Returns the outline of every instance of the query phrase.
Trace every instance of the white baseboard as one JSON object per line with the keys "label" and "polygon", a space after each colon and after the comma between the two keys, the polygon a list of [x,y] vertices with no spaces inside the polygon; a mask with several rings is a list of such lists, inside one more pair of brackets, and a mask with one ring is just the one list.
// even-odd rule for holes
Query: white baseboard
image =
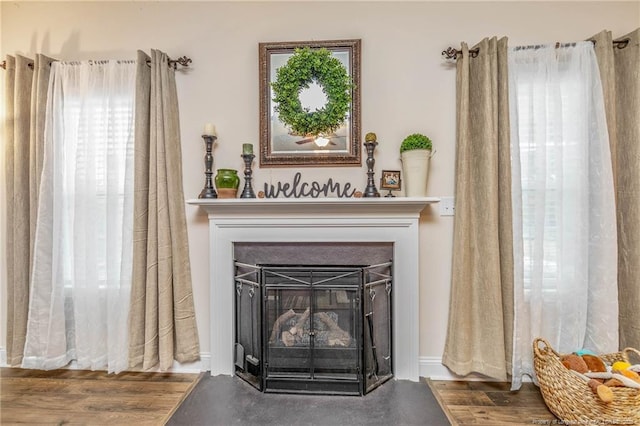
{"label": "white baseboard", "polygon": [[[430,357],[424,356],[419,358],[419,376],[435,380],[447,380],[452,381],[456,380],[463,381],[492,381],[494,380],[479,374],[471,374],[467,376],[459,376],[452,372],[442,364],[442,357]],[[200,353],[200,360],[192,363],[186,363],[182,364],[175,361],[167,372],[187,374],[199,373],[205,371],[210,371],[211,354],[207,352]],[[0,348],[0,367],[8,367],[6,360],[6,348]],[[77,363],[73,362],[66,367],[68,369],[77,369]],[[146,370],[149,371],[159,371],[157,370]]]}
{"label": "white baseboard", "polygon": [[420,376],[428,378],[432,380],[464,381],[493,381],[495,380],[482,375],[473,373],[466,376],[460,376],[450,371],[447,367],[442,364],[442,357],[419,357],[419,366]]}
{"label": "white baseboard", "polygon": [[[167,372],[185,374],[190,373],[192,374],[210,370],[210,361],[211,357],[210,353],[200,353],[200,360],[192,363],[184,363],[182,364],[175,361],[172,366]],[[0,367],[8,367],[6,360],[6,348],[0,348]],[[74,361],[65,367],[65,369],[74,370],[78,369],[76,361]],[[156,372],[160,370],[144,370],[147,372]],[[142,370],[130,370],[133,371],[144,371]]]}
{"label": "white baseboard", "polygon": [[200,360],[192,363],[185,363],[181,364],[174,360],[172,367],[167,371],[175,373],[199,373],[205,371],[209,371],[210,369],[211,354],[207,352],[208,353],[200,353]]}
{"label": "white baseboard", "polygon": [[[460,376],[450,371],[447,367],[442,364],[442,357],[419,357],[419,366],[420,376],[433,380],[456,381],[480,381],[489,382],[498,381],[498,380],[476,373],[472,373],[466,376]],[[522,382],[532,382],[532,378],[525,374],[522,378]]]}

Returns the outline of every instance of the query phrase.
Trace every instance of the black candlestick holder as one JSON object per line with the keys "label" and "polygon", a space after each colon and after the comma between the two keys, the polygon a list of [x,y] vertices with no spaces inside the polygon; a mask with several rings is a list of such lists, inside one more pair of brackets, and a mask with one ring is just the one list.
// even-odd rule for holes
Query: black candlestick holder
{"label": "black candlestick holder", "polygon": [[380,194],[377,189],[375,185],[374,176],[374,168],[375,160],[373,156],[374,150],[378,144],[373,134],[368,134],[366,141],[364,145],[367,151],[367,158],[366,162],[368,169],[367,173],[368,177],[367,185],[363,194],[363,197],[380,197]]}
{"label": "black candlestick holder", "polygon": [[206,152],[204,159],[205,167],[205,185],[198,197],[199,198],[210,199],[214,199],[219,197],[214,187],[212,178],[213,172],[213,160],[212,149],[213,145],[217,138],[216,136],[210,135],[201,135],[205,142]]}
{"label": "black candlestick holder", "polygon": [[244,188],[239,198],[257,198],[252,187],[252,171],[251,167],[253,160],[256,156],[253,154],[241,154],[242,157],[245,164],[244,175],[245,181]]}

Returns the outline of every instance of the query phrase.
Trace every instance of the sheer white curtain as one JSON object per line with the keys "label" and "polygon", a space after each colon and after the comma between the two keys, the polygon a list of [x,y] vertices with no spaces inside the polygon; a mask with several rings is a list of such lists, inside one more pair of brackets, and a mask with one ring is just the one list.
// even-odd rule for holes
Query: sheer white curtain
{"label": "sheer white curtain", "polygon": [[538,46],[534,48],[511,48],[509,53],[511,140],[512,148],[514,242],[514,292],[515,314],[512,389],[519,389],[523,375],[533,376],[532,342],[535,337],[544,337],[558,352],[570,352],[584,348],[600,353],[617,351],[618,347],[617,254],[615,205],[611,161],[600,78],[592,42],[581,42],[574,45],[560,46]]}
{"label": "sheer white curtain", "polygon": [[120,372],[128,367],[127,321],[131,281],[133,194],[133,122],[136,62],[103,61],[98,62],[57,62],[52,65],[45,129],[45,151],[38,210],[28,323],[23,366],[29,368],[54,369],[65,365],[75,359],[79,368],[106,369],[110,372]]}

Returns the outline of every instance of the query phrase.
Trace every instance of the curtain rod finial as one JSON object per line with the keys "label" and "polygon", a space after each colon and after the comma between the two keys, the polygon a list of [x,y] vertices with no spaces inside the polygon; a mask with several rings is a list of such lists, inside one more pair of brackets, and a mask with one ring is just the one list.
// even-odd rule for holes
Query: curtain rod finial
{"label": "curtain rod finial", "polygon": [[190,63],[193,63],[192,59],[191,59],[186,56],[183,56],[175,60],[171,60],[168,62],[173,65],[174,69],[176,69],[178,64],[184,67],[188,67]]}
{"label": "curtain rod finial", "polygon": [[455,60],[457,59],[457,55],[461,52],[450,46],[445,50],[443,50],[441,54],[445,59],[450,60]]}

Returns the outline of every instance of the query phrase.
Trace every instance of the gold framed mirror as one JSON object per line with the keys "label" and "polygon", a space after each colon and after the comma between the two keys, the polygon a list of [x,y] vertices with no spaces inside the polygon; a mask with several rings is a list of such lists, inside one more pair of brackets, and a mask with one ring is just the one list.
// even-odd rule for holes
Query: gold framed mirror
{"label": "gold framed mirror", "polygon": [[[360,119],[360,51],[361,39],[347,40],[286,42],[259,43],[260,103],[260,167],[269,167],[306,166],[310,167],[333,166],[361,166]],[[343,122],[336,128],[320,134],[301,134],[293,131],[291,125],[285,124],[287,120],[282,118],[278,103],[274,101],[274,85],[277,81],[279,68],[287,66],[291,58],[306,47],[314,52],[324,49],[330,51],[331,57],[337,59],[346,72],[350,82],[348,90],[350,97],[348,108]],[[302,81],[300,87],[294,87],[293,91],[297,94],[297,102],[302,111],[309,115],[327,110],[331,110],[326,88],[322,87],[321,79],[314,78],[310,81]],[[335,66],[336,62],[332,60],[331,66]]]}

